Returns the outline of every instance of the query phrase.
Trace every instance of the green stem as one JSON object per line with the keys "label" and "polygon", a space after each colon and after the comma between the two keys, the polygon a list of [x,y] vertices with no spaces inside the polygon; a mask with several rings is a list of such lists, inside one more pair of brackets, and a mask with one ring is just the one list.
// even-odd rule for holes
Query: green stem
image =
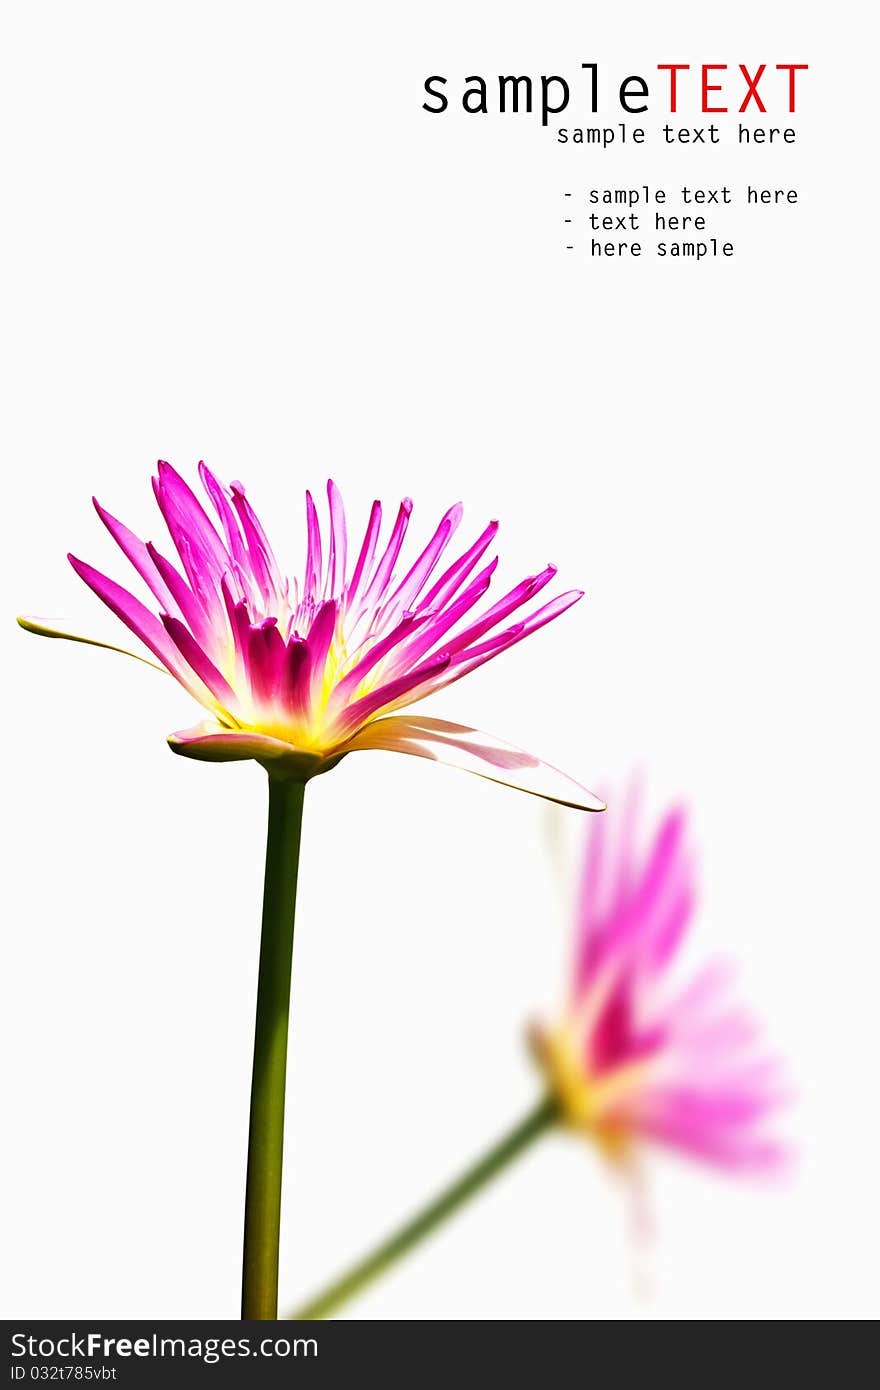
{"label": "green stem", "polygon": [[285,1091],[295,904],[305,783],[269,776],[269,809],[251,1099],[245,1213],[242,1289],[242,1319],[259,1320],[277,1319],[277,1296]]}
{"label": "green stem", "polygon": [[552,1126],[560,1118],[557,1102],[551,1098],[545,1098],[481,1157],[425,1207],[378,1246],[293,1314],[293,1319],[318,1320],[325,1318],[387,1271],[451,1216]]}

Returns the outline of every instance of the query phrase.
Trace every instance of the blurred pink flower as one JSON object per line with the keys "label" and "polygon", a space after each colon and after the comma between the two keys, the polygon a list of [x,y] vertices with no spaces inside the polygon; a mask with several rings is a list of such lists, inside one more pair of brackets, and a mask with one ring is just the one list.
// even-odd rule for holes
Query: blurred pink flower
{"label": "blurred pink flower", "polygon": [[673,809],[664,817],[645,853],[637,850],[635,800],[617,812],[612,810],[591,825],[579,894],[571,994],[561,1020],[551,1028],[534,1027],[531,1040],[566,1122],[594,1139],[609,1158],[627,1164],[642,1140],[655,1141],[731,1171],[765,1171],[777,1166],[785,1152],[766,1132],[766,1124],[785,1098],[777,1062],[764,1051],[758,1025],[731,997],[732,969],[721,964],[710,965],[683,987],[670,979],[696,906],[694,859],[687,841],[687,818],[683,809]]}
{"label": "blurred pink flower", "polygon": [[[169,464],[159,462],[154,493],[180,561],[177,568],[151,543],[144,543],[95,501],[99,516],[152,594],[158,614],[114,581],[78,558],[68,557],[79,575],[211,716],[205,723],[168,739],[175,752],[211,761],[255,758],[269,770],[302,780],[330,768],[349,752],[367,749],[398,751],[451,764],[554,800],[586,809],[602,809],[602,803],[569,777],[510,744],[460,724],[395,713],[457,680],[557,617],[582,596],[580,590],[563,593],[505,627],[506,621],[545,588],[556,572],[552,565],[521,582],[475,619],[470,615],[488,590],[498,560],[480,565],[499,528],[494,521],[435,579],[435,571],[462,517],[460,504],[447,511],[424,550],[408,566],[397,568],[413,504],[402,501],[388,539],[380,547],[381,503],[374,502],[363,540],[350,566],[345,514],[338,488],[328,482],[329,530],[323,539],[312,494],[306,493],[307,552],[301,585],[283,575],[263,528],[238,482],[226,489],[202,463],[200,477],[218,521],[212,520],[188,485]],[[44,635],[86,640],[32,619],[20,619],[23,626]]]}

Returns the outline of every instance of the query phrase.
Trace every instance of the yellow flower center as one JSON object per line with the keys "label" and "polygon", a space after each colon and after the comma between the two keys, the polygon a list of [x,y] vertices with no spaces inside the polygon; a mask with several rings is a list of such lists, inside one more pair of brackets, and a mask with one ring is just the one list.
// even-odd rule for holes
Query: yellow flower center
{"label": "yellow flower center", "polygon": [[564,1121],[570,1127],[591,1137],[610,1160],[621,1162],[628,1156],[634,1138],[633,1131],[622,1116],[621,1102],[642,1083],[649,1064],[642,1061],[624,1063],[600,1073],[590,1071],[583,1031],[577,1018],[569,1017],[553,1029],[533,1027],[530,1037],[533,1052],[543,1072],[551,1092],[557,1101]]}

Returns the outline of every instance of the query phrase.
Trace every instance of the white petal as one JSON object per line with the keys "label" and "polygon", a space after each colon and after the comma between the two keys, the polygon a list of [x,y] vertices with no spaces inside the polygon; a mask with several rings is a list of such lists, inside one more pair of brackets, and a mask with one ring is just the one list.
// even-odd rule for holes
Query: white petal
{"label": "white petal", "polygon": [[192,728],[174,733],[168,737],[169,746],[176,753],[203,761],[216,762],[239,761],[252,759],[258,761],[268,772],[304,781],[335,766],[344,754],[324,755],[303,751],[288,743],[257,731],[229,729],[209,720]]}
{"label": "white petal", "polygon": [[367,725],[344,746],[345,753],[372,749],[400,752],[440,762],[566,806],[584,810],[599,811],[606,809],[601,800],[565,774],[513,745],[469,727],[442,720],[424,717],[391,716],[377,719]]}
{"label": "white petal", "polygon": [[134,652],[106,642],[72,633],[56,625],[51,625],[38,618],[21,615],[16,618],[20,627],[29,632],[51,638],[67,640],[113,651],[131,657],[167,675],[166,668]]}

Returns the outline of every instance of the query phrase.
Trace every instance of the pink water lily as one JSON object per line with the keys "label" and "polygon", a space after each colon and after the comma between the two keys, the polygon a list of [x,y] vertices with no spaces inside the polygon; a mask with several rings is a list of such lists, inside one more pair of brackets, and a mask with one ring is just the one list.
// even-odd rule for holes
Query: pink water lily
{"label": "pink water lily", "polygon": [[[203,723],[168,739],[175,752],[206,760],[256,759],[272,773],[305,779],[330,768],[351,751],[382,749],[435,759],[568,805],[601,810],[603,803],[569,777],[510,744],[462,725],[398,712],[461,678],[560,615],[583,595],[570,590],[519,616],[556,574],[553,565],[524,580],[476,617],[473,613],[487,593],[498,559],[483,562],[499,527],[493,520],[453,562],[436,572],[463,515],[459,504],[446,511],[425,549],[406,565],[400,561],[413,504],[402,501],[387,539],[381,544],[382,504],[374,502],[360,547],[350,550],[342,498],[332,481],[328,483],[329,528],[323,537],[312,495],[306,493],[307,551],[301,583],[286,578],[240,483],[224,487],[203,463],[198,469],[215,521],[180,475],[168,464],[160,461],[153,489],[178,557],[174,564],[151,543],[145,543],[95,501],[99,516],[150,592],[153,608],[83,560],[68,557],[78,574],[210,715]],[[87,640],[31,619],[21,624],[45,635]]]}
{"label": "pink water lily", "polygon": [[734,1171],[765,1170],[779,1164],[784,1151],[766,1132],[766,1123],[784,1099],[778,1064],[764,1052],[758,1025],[732,998],[732,970],[724,964],[711,964],[684,986],[674,983],[673,972],[695,910],[696,896],[694,860],[687,841],[687,817],[681,808],[667,813],[644,853],[638,852],[634,801],[592,824],[578,900],[572,986],[562,1017],[553,1027],[533,1029],[533,1043],[566,1122],[593,1138],[610,1158],[627,1161],[640,1141],[649,1139]]}
{"label": "pink water lily", "polygon": [[681,808],[668,812],[644,851],[637,840],[636,801],[623,799],[589,826],[586,857],[577,901],[574,961],[569,996],[552,1027],[532,1027],[531,1038],[546,1084],[541,1098],[430,1201],[295,1311],[294,1319],[327,1319],[402,1260],[547,1135],[563,1126],[593,1141],[629,1186],[639,1245],[650,1235],[652,1224],[643,1181],[642,1149],[652,1140],[735,1173],[778,1171],[788,1153],[766,1130],[785,1097],[777,1063],[766,1053],[755,1021],[731,999],[731,970],[714,964],[682,986],[674,982],[674,969],[694,914],[696,899],[694,860],[687,841],[687,819]]}

